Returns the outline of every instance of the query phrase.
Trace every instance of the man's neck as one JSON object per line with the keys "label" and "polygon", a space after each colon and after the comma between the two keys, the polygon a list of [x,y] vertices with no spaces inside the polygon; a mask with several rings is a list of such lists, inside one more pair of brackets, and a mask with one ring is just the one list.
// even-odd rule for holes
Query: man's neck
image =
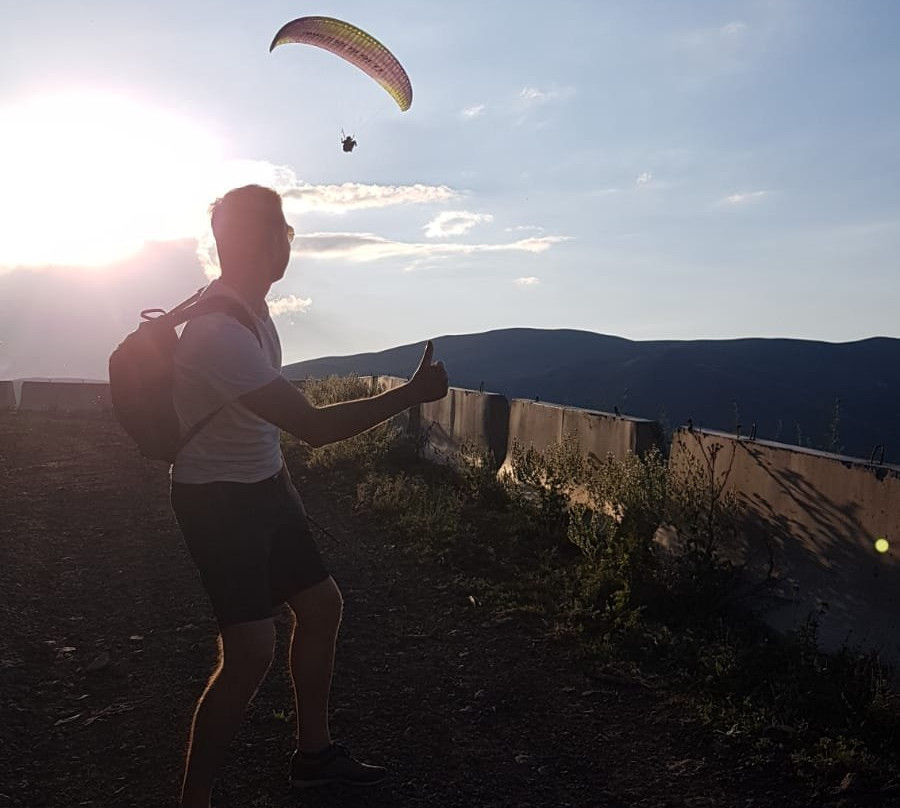
{"label": "man's neck", "polygon": [[261,318],[265,312],[265,299],[272,284],[261,282],[258,278],[226,277],[222,276],[221,282],[237,294]]}

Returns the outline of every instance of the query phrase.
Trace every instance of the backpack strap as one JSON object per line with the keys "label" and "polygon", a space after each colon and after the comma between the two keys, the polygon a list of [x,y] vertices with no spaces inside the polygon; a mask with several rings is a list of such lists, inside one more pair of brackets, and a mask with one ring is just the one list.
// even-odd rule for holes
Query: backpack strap
{"label": "backpack strap", "polygon": [[[197,293],[171,310],[160,315],[168,320],[168,324],[174,327],[200,316],[215,313],[224,313],[234,318],[254,334],[261,348],[262,340],[253,318],[244,306],[234,299],[220,295],[214,295],[203,299],[199,297],[205,289],[200,289]],[[226,404],[210,413],[191,426],[178,442],[176,454],[219,413],[225,408]],[[140,314],[147,319],[144,315],[160,310],[148,310]]]}
{"label": "backpack strap", "polygon": [[185,434],[181,436],[176,447],[176,456],[214,417],[224,409],[224,405],[210,413],[191,426]]}
{"label": "backpack strap", "polygon": [[[198,300],[207,287],[201,287],[196,293],[169,311],[159,308],[146,309],[140,312],[141,318],[145,320],[154,320],[167,315],[171,317],[178,314],[193,303]],[[178,324],[184,321],[179,320]]]}
{"label": "backpack strap", "polygon": [[196,295],[163,315],[169,320],[169,325],[174,327],[200,316],[215,313],[222,313],[231,316],[253,333],[262,348],[262,341],[253,317],[242,304],[230,297],[219,295],[215,295],[193,302],[198,296]]}

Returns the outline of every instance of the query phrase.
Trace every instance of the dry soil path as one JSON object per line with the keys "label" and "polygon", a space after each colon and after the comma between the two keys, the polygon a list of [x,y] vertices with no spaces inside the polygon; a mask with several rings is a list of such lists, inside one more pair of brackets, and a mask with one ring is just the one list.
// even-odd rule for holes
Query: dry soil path
{"label": "dry soil path", "polygon": [[[322,548],[346,597],[333,694],[334,734],[360,755],[391,768],[386,784],[360,793],[338,788],[294,795],[286,786],[286,767],[292,746],[292,701],[284,663],[287,615],[279,615],[278,657],[235,742],[216,798],[219,808],[286,808],[290,806],[365,806],[373,808],[525,808],[576,806],[587,808],[739,808],[836,804],[806,793],[779,771],[744,766],[725,738],[704,732],[663,693],[624,681],[596,680],[539,621],[498,617],[475,604],[446,568],[403,554],[387,531],[352,513],[351,495],[312,476],[300,482],[310,511],[340,542],[321,537]],[[6,414],[0,422],[0,806],[173,806],[191,708],[214,662],[216,626],[168,508],[166,470],[140,459],[111,419]]]}

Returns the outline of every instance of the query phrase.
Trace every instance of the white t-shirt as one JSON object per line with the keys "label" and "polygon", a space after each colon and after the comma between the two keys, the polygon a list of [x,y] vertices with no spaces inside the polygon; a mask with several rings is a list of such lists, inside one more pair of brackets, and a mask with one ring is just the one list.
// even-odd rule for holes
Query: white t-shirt
{"label": "white t-shirt", "polygon": [[172,468],[172,480],[184,483],[205,483],[219,481],[250,483],[261,481],[279,472],[283,461],[280,445],[280,429],[259,417],[240,404],[237,399],[272,382],[280,376],[282,358],[279,337],[267,309],[262,319],[226,284],[217,278],[208,286],[202,296],[225,295],[240,302],[254,318],[262,345],[253,333],[232,316],[223,313],[203,314],[185,325],[175,352],[173,397],[175,409],[184,432],[214,410],[222,408],[187,444],[178,455]]}

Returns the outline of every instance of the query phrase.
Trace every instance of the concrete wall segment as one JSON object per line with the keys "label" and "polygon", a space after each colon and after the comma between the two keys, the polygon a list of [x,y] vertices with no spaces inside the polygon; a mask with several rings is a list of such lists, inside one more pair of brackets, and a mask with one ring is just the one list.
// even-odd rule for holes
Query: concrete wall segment
{"label": "concrete wall segment", "polygon": [[539,451],[544,451],[552,445],[562,442],[567,435],[576,435],[578,447],[587,458],[604,459],[609,453],[621,460],[629,453],[642,454],[658,442],[659,426],[653,421],[601,412],[515,398],[511,403],[508,445],[505,466],[511,462],[511,452],[514,441],[523,447],[532,447]]}
{"label": "concrete wall segment", "polygon": [[[676,431],[669,463],[676,465],[709,457],[716,446],[715,471],[722,480],[730,464],[726,486],[744,506],[740,535],[722,552],[738,564],[754,558],[749,570],[762,575],[765,565],[758,562],[771,552],[774,570],[770,595],[759,603],[769,624],[782,631],[797,628],[811,614],[819,614],[820,641],[827,650],[834,650],[846,641],[881,648],[890,661],[900,661],[900,467],[886,466],[770,442],[754,441],[721,433],[683,429]],[[878,553],[874,545],[879,537],[889,541],[888,553]]]}
{"label": "concrete wall segment", "polygon": [[0,382],[0,411],[12,410],[16,408],[16,399],[14,383],[10,380],[4,380]]}
{"label": "concrete wall segment", "polygon": [[447,396],[440,400],[420,405],[420,427],[427,435],[427,445],[436,455],[451,456],[468,444],[478,450],[491,454],[499,464],[506,455],[509,426],[509,403],[503,395],[451,387]]}
{"label": "concrete wall segment", "polygon": [[98,412],[112,409],[112,404],[109,384],[100,382],[37,381],[27,380],[22,383],[19,410],[58,412]]}

